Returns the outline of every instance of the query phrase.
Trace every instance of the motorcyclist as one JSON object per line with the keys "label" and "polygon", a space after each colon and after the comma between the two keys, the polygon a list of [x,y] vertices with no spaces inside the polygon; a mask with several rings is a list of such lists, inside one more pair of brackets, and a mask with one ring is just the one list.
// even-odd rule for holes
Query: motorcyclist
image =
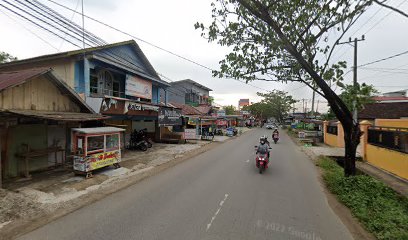
{"label": "motorcyclist", "polygon": [[279,132],[277,128],[275,128],[272,134],[272,139],[276,133],[278,138],[279,138]]}
{"label": "motorcyclist", "polygon": [[266,136],[262,136],[260,139],[260,143],[258,147],[257,148],[256,154],[260,153],[262,154],[267,153],[268,157],[269,160],[270,153],[269,150],[270,146]]}

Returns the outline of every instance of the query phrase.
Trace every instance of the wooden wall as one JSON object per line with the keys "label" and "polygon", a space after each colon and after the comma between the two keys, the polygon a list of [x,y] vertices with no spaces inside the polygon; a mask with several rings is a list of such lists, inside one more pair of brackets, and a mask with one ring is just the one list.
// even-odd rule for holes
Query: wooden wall
{"label": "wooden wall", "polygon": [[71,88],[74,88],[75,82],[74,77],[75,79],[75,60],[73,59],[67,58],[65,59],[61,59],[46,61],[37,62],[24,64],[23,65],[9,66],[5,69],[0,69],[0,70],[7,71],[15,71],[25,69],[44,67],[52,68],[53,69],[55,74],[68,84]]}
{"label": "wooden wall", "polygon": [[7,89],[1,92],[0,93],[0,109],[33,110],[67,112],[80,112],[79,106],[72,102],[70,98],[62,94],[56,86],[48,79],[44,76],[42,76],[32,79],[21,85]]}

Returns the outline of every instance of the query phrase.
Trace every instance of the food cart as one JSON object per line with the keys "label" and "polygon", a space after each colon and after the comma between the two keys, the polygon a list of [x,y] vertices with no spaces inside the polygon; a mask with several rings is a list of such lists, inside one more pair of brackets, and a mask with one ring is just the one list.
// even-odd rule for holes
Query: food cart
{"label": "food cart", "polygon": [[72,128],[73,150],[74,154],[73,159],[73,168],[76,174],[85,174],[87,178],[92,177],[92,171],[107,166],[112,165],[118,168],[121,160],[121,132],[126,131],[124,129],[113,127],[98,127],[94,128]]}

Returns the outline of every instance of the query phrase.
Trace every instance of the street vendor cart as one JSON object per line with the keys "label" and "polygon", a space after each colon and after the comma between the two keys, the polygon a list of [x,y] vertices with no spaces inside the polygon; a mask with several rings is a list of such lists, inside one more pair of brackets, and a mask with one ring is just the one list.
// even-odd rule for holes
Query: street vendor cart
{"label": "street vendor cart", "polygon": [[73,144],[73,150],[74,154],[73,159],[73,168],[76,174],[84,174],[87,178],[92,177],[92,171],[107,166],[112,165],[118,168],[120,167],[119,163],[121,160],[121,132],[125,131],[125,129],[113,127],[98,127],[94,128],[72,128]]}

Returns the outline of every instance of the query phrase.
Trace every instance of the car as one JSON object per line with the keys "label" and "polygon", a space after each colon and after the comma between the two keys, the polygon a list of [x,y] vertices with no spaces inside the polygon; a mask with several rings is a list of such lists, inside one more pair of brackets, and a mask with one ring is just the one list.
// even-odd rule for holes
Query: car
{"label": "car", "polygon": [[276,127],[272,124],[267,124],[266,127],[266,129],[273,129]]}

